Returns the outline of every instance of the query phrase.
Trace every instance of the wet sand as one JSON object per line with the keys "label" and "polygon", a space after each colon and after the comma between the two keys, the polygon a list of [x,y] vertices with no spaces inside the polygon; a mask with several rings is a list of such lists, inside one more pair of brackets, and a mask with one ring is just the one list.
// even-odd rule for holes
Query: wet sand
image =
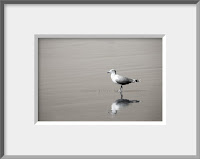
{"label": "wet sand", "polygon": [[[39,91],[38,101],[39,103],[39,121],[162,121],[162,39],[159,38],[155,39],[136,39],[40,39],[39,42]],[[111,69],[117,69],[117,74],[131,78],[141,79],[141,83],[133,83],[124,86],[123,93],[123,100],[117,100],[121,98],[120,93],[116,91],[120,88],[120,85],[115,84],[111,81],[110,74],[106,73]],[[132,102],[132,100],[136,100],[141,102]]]}

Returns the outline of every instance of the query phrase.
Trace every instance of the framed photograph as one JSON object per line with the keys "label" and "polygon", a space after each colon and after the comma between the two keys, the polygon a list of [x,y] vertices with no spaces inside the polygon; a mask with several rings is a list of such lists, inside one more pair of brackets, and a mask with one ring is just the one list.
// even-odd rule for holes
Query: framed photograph
{"label": "framed photograph", "polygon": [[1,95],[1,133],[0,158],[10,159],[21,158],[27,159],[62,158],[147,158],[165,158],[173,159],[177,158],[200,159],[199,150],[199,43],[199,1],[142,1],[70,1],[66,0],[60,1],[33,1],[1,1]]}

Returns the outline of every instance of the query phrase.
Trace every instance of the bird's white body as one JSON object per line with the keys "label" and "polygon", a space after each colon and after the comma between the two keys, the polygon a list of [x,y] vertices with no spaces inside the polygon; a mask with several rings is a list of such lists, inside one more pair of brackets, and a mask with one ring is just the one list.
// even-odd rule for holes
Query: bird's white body
{"label": "bird's white body", "polygon": [[117,81],[117,79],[119,79],[118,75],[113,73],[111,75],[111,79],[114,83],[119,84],[115,81]]}

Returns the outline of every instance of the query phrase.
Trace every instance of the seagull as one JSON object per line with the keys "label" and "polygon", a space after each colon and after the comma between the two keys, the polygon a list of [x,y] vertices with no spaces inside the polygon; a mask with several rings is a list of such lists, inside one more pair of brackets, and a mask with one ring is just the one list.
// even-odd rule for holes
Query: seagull
{"label": "seagull", "polygon": [[123,86],[122,85],[126,85],[130,83],[134,83],[139,82],[141,81],[137,79],[132,79],[125,77],[124,77],[120,75],[116,74],[116,70],[112,69],[106,73],[111,73],[111,78],[114,83],[121,85],[120,89],[119,88],[119,92],[122,92]]}

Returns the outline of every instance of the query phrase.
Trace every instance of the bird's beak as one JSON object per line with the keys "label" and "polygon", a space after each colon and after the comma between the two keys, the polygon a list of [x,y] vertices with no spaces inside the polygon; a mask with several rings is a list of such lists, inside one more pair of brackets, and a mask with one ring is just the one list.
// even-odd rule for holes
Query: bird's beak
{"label": "bird's beak", "polygon": [[109,71],[106,73],[111,73]]}

